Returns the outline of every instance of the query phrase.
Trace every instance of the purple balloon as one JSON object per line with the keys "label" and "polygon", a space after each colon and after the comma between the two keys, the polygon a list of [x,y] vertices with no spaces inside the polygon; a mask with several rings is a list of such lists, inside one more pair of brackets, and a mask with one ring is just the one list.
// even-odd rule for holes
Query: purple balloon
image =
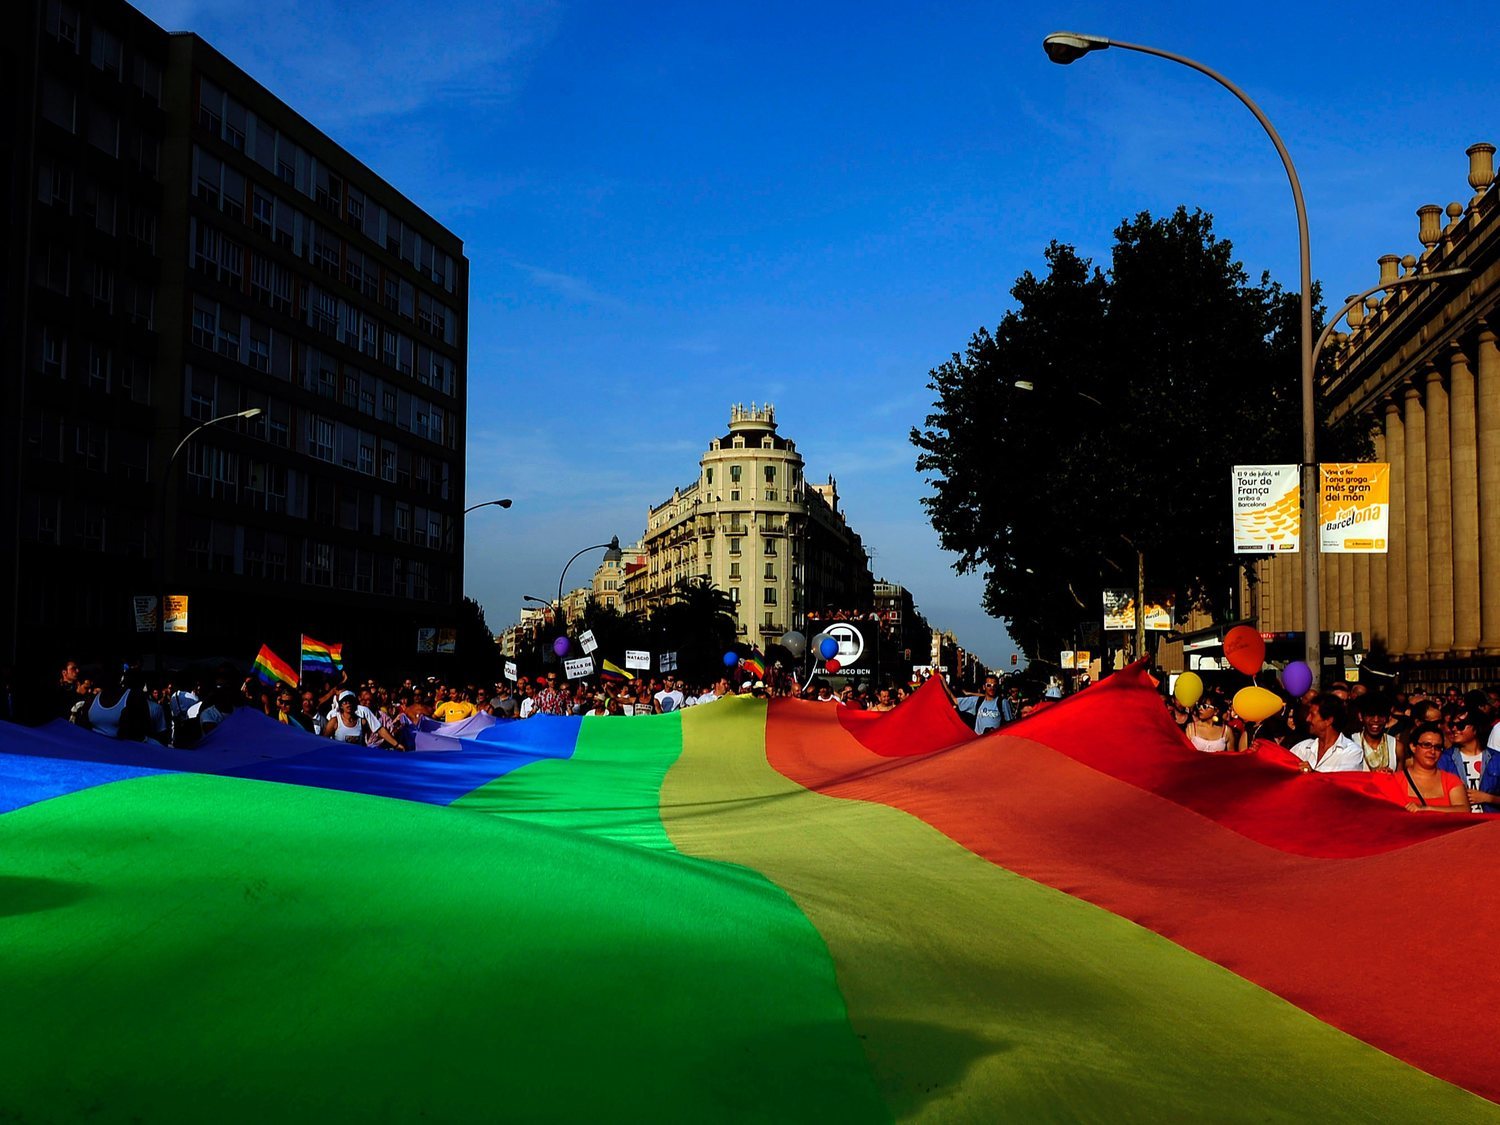
{"label": "purple balloon", "polygon": [[1281,672],[1281,679],[1282,685],[1288,694],[1295,698],[1304,695],[1312,685],[1313,679],[1313,673],[1308,664],[1302,661],[1295,661],[1286,665]]}
{"label": "purple balloon", "polygon": [[570,649],[570,639],[565,636],[561,636],[555,639],[552,646],[555,654],[560,657],[566,656]]}

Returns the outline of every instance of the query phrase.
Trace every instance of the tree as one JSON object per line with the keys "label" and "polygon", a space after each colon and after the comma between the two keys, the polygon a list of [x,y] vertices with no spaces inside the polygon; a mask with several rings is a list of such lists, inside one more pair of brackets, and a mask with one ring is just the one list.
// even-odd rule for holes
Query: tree
{"label": "tree", "polygon": [[671,590],[667,598],[655,610],[650,619],[654,650],[659,651],[677,650],[679,671],[687,678],[707,683],[723,671],[722,655],[735,644],[737,627],[735,605],[730,596],[707,579],[699,577],[680,580]]}
{"label": "tree", "polygon": [[457,679],[467,683],[494,684],[500,667],[499,653],[492,634],[487,625],[483,609],[475,599],[463,596],[456,628],[454,673]]}
{"label": "tree", "polygon": [[[1102,587],[1134,585],[1135,547],[1145,553],[1148,583],[1179,601],[1220,613],[1228,611],[1240,564],[1232,552],[1228,487],[1232,464],[1300,461],[1300,380],[1297,297],[1265,276],[1251,285],[1229,242],[1214,236],[1211,215],[1181,208],[1164,220],[1143,213],[1117,227],[1108,274],[1060,242],[1047,246],[1047,275],[1022,274],[1011,291],[1016,303],[992,334],[981,327],[963,352],[929,373],[935,409],[910,435],[933,493],[922,501],[944,548],[958,553],[958,572],[984,571],[986,611],[1007,621],[1014,639],[1033,658],[1070,643],[1078,622],[1100,614]],[[1319,448],[1325,459],[1368,457],[1369,423],[1353,420],[1336,432],[1323,428]]]}

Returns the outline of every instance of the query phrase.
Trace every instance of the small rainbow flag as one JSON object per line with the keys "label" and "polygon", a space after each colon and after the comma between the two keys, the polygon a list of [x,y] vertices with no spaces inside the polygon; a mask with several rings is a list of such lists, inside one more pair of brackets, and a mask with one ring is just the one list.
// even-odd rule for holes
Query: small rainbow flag
{"label": "small rainbow flag", "polygon": [[301,638],[301,665],[304,673],[311,671],[333,674],[342,669],[342,643],[324,643],[304,634]]}
{"label": "small rainbow flag", "polygon": [[764,655],[757,649],[752,649],[751,653],[741,659],[741,666],[756,679],[764,680],[766,668]]}
{"label": "small rainbow flag", "polygon": [[294,687],[298,684],[297,674],[290,665],[274,653],[267,645],[262,644],[253,666],[258,677],[266,684],[280,683]]}
{"label": "small rainbow flag", "polygon": [[611,682],[623,682],[635,679],[634,673],[619,667],[609,660],[604,658],[600,674],[600,680]]}

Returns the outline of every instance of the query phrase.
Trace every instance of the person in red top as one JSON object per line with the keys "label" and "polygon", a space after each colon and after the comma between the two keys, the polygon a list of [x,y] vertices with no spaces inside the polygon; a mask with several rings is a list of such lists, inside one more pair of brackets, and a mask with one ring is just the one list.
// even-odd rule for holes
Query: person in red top
{"label": "person in red top", "polygon": [[1408,799],[1405,806],[1409,812],[1470,813],[1466,787],[1461,779],[1438,768],[1438,762],[1445,748],[1442,730],[1435,724],[1421,724],[1412,731],[1410,744],[1411,760],[1391,777],[1405,789]]}

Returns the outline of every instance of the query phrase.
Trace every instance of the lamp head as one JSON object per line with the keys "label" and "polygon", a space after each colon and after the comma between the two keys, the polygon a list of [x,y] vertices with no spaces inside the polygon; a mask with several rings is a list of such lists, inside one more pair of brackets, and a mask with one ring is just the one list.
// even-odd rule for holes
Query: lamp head
{"label": "lamp head", "polygon": [[1017,390],[1029,392],[1034,390],[1034,384],[1027,380],[1016,380],[1011,384]]}
{"label": "lamp head", "polygon": [[509,498],[505,498],[497,501],[498,506],[507,509],[512,506],[512,500]]}
{"label": "lamp head", "polygon": [[610,545],[604,556],[604,561],[610,563],[617,563],[622,560],[623,554],[620,548],[619,540],[617,535],[611,537]]}
{"label": "lamp head", "polygon": [[1111,43],[1105,37],[1067,32],[1056,32],[1045,37],[1043,45],[1048,58],[1053,62],[1062,65],[1067,65],[1093,51],[1107,49]]}
{"label": "lamp head", "polygon": [[237,416],[244,419],[248,419],[260,416],[263,412],[262,408],[256,407],[241,411]]}

